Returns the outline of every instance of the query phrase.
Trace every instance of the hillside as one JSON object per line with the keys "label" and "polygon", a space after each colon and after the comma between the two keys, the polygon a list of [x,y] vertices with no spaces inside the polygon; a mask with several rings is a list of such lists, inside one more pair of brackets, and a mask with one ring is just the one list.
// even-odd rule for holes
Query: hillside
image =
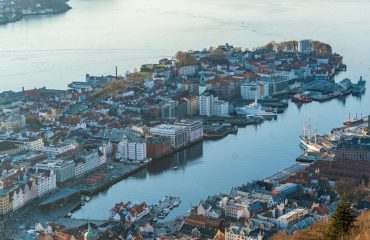
{"label": "hillside", "polygon": [[[271,237],[270,240],[324,240],[328,229],[329,223],[328,221],[321,221],[317,222],[310,227],[306,229],[296,232],[291,235],[289,235],[283,232],[279,232]],[[370,211],[368,211],[357,217],[354,229],[352,230],[350,235],[345,238],[345,240],[370,240]]]}

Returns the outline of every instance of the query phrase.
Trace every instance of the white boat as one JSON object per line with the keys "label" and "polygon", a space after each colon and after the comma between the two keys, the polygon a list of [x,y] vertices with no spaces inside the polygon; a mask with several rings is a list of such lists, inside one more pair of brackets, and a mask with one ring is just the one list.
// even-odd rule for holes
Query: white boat
{"label": "white boat", "polygon": [[260,116],[264,118],[269,118],[267,119],[275,118],[277,117],[277,113],[273,111],[267,111],[264,109],[263,109],[261,105],[257,103],[257,99],[252,103],[248,105],[240,107],[236,107],[235,109],[237,114],[240,115],[247,115]]}
{"label": "white boat", "polygon": [[176,170],[179,168],[176,166],[174,166],[173,169]]}
{"label": "white boat", "polygon": [[171,209],[166,208],[163,210],[163,214],[165,214],[165,215],[169,214],[170,210]]}
{"label": "white boat", "polygon": [[85,199],[86,202],[90,201],[90,197],[86,196]]}
{"label": "white boat", "polygon": [[175,207],[179,206],[180,202],[178,201],[174,201],[173,204],[174,208]]}
{"label": "white boat", "polygon": [[310,124],[307,125],[309,126],[304,126],[303,133],[304,134],[300,136],[300,140],[302,145],[307,151],[314,152],[321,152],[323,146],[319,145],[317,141],[317,134],[316,132],[312,135]]}

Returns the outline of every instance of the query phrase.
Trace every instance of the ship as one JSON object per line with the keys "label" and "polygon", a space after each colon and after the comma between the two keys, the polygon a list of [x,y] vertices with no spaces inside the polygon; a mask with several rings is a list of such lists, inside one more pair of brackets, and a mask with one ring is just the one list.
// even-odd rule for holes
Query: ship
{"label": "ship", "polygon": [[309,92],[305,92],[301,94],[299,93],[295,94],[292,98],[292,101],[298,103],[308,103],[313,101],[311,97],[310,99],[308,96]]}
{"label": "ship", "polygon": [[342,91],[343,94],[346,95],[350,94],[352,89],[353,84],[352,83],[350,79],[346,78],[342,80],[337,84],[341,87]]}
{"label": "ship", "polygon": [[360,95],[364,93],[365,93],[366,87],[366,82],[367,81],[363,80],[362,76],[361,76],[357,84],[353,84],[352,91],[352,95]]}
{"label": "ship", "polygon": [[321,152],[323,148],[324,147],[319,144],[318,145],[317,136],[317,132],[315,131],[316,132],[312,135],[310,124],[309,123],[307,127],[305,123],[305,125],[303,129],[303,135],[300,136],[301,147],[302,145],[304,149],[310,152]]}
{"label": "ship", "polygon": [[344,120],[343,125],[348,126],[350,126],[363,123],[364,122],[363,118],[357,118],[357,113],[355,118],[351,118],[350,114],[349,112],[349,117],[345,122]]}
{"label": "ship", "polygon": [[264,117],[262,118],[269,119],[275,118],[277,117],[277,113],[274,111],[267,111],[264,109],[263,109],[261,105],[257,103],[257,99],[254,99],[256,100],[252,103],[251,104],[240,107],[236,107],[235,109],[237,114],[240,115],[251,116],[249,115]]}

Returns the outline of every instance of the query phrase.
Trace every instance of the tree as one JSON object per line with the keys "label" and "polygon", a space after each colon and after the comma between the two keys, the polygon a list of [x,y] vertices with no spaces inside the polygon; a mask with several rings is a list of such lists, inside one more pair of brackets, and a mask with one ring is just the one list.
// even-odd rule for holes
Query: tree
{"label": "tree", "polygon": [[330,240],[336,240],[340,238],[341,237],[348,235],[350,231],[353,227],[354,226],[355,218],[351,209],[351,205],[346,199],[342,198],[337,207],[334,214],[331,218],[329,227],[327,235],[327,239]]}
{"label": "tree", "polygon": [[196,58],[190,54],[185,52],[179,51],[176,55],[176,59],[180,66],[191,65],[195,65],[197,62]]}

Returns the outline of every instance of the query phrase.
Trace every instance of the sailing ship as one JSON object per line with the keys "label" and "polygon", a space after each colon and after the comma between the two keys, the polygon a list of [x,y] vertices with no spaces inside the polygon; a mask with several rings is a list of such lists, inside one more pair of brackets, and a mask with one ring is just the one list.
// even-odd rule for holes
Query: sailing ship
{"label": "sailing ship", "polygon": [[306,124],[305,123],[303,130],[303,135],[300,136],[300,140],[303,147],[305,149],[310,152],[321,152],[323,147],[319,143],[318,145],[317,136],[317,130],[312,134],[310,123]]}

